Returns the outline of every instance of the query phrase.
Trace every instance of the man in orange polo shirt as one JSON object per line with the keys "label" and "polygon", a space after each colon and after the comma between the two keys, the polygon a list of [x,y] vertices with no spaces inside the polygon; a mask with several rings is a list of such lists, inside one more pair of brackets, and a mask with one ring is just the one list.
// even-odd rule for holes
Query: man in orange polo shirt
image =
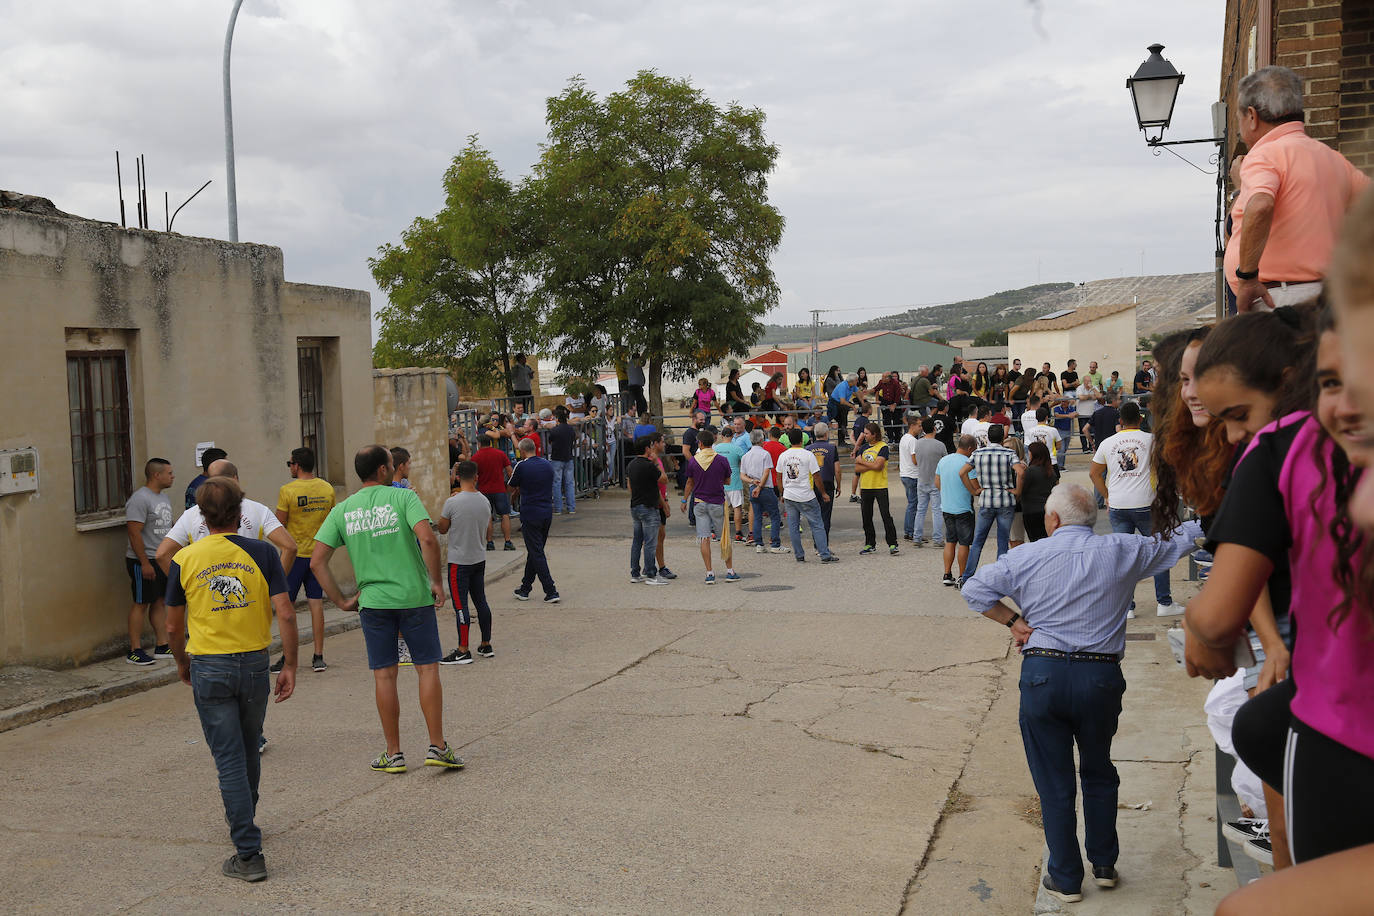
{"label": "man in orange polo shirt", "polygon": [[1233,233],[1225,253],[1225,275],[1236,295],[1238,311],[1243,312],[1306,301],[1318,293],[1346,211],[1370,180],[1333,148],[1306,135],[1303,124],[1302,80],[1289,68],[1269,66],[1248,75],[1240,81],[1237,104],[1239,136],[1249,148],[1240,170],[1241,188],[1232,209]]}

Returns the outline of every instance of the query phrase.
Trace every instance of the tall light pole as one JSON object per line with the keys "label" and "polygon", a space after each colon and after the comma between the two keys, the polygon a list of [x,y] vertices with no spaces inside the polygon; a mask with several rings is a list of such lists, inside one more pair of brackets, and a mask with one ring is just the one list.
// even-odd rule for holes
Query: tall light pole
{"label": "tall light pole", "polygon": [[230,80],[230,68],[232,39],[238,13],[243,0],[235,0],[229,21],[225,40],[223,58],[223,85],[228,221],[229,240],[235,242],[239,241],[238,230],[235,166],[233,140],[232,107]]}

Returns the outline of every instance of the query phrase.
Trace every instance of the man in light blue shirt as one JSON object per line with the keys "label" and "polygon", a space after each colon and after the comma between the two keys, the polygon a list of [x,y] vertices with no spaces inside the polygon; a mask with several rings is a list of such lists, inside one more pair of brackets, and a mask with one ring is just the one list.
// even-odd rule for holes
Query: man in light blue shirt
{"label": "man in light blue shirt", "polygon": [[[731,473],[729,479],[724,486],[726,504],[734,515],[733,530],[736,541],[743,541],[745,510],[744,487],[741,475],[740,463],[745,451],[738,446],[734,440],[727,438],[729,432],[724,432],[715,447],[716,454],[726,457],[729,463]],[[732,527],[727,517],[723,537],[728,537]]]}
{"label": "man in light blue shirt", "polygon": [[[1111,761],[1111,749],[1126,685],[1118,663],[1124,651],[1127,613],[1138,580],[1166,571],[1191,552],[1202,527],[1195,521],[1184,524],[1167,540],[1135,534],[1095,535],[1097,509],[1092,492],[1075,484],[1059,484],[1047,500],[1045,522],[1049,537],[1017,547],[979,571],[961,589],[971,609],[1011,628],[1016,643],[1024,647],[1020,681],[1020,725],[1029,767],[1041,801],[1043,828],[1051,856],[1042,884],[1054,897],[1071,902],[1080,900],[1084,870],[1078,844],[1075,802],[1074,746],[1077,742],[1085,819],[1085,845],[1097,886],[1115,887],[1118,847],[1116,817],[1119,777]],[[1012,598],[1020,612],[1007,605],[1003,598]]]}
{"label": "man in light blue shirt", "polygon": [[857,388],[858,374],[850,374],[832,390],[828,404],[829,418],[833,423],[833,428],[837,429],[837,444],[843,446],[849,411],[853,404],[853,398]]}

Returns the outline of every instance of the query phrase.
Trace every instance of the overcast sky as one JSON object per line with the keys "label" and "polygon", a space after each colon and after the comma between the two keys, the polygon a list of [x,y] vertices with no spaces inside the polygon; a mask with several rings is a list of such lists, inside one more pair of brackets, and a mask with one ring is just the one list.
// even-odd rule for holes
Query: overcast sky
{"label": "overcast sky", "polygon": [[[1185,75],[1171,137],[1210,137],[1210,104],[1217,94],[1224,6],[1220,1],[1018,0],[694,0],[244,0],[232,50],[240,238],[283,247],[287,279],[366,289],[382,305],[365,260],[413,220],[442,206],[441,173],[474,132],[512,179],[527,174],[545,134],[544,101],[579,73],[603,96],[645,67],[690,80],[716,101],[762,108],[781,155],[770,193],[788,224],[774,264],[783,299],[769,321],[809,322],[809,308],[856,309],[829,317],[838,321],[1049,281],[1081,281],[1140,273],[1179,273],[1211,270],[1213,181],[1168,154],[1155,159],[1141,141],[1124,83],[1156,40]],[[163,227],[162,191],[177,204],[208,178],[215,182],[177,217],[178,232],[227,238],[221,83],[223,41],[232,0],[0,0],[0,187],[48,197],[72,214],[118,221],[113,150],[122,151],[131,223],[134,155],[146,153],[155,229]],[[1210,146],[1179,149],[1204,167]]]}

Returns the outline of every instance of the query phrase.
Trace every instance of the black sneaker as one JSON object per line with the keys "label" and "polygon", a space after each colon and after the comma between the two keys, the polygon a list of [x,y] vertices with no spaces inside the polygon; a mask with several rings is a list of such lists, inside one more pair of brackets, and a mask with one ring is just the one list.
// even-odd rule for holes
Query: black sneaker
{"label": "black sneaker", "polygon": [[264,734],[260,734],[258,745],[259,755],[263,754],[268,744],[268,740]]}
{"label": "black sneaker", "polygon": [[1254,839],[1269,838],[1268,819],[1242,817],[1235,821],[1227,822],[1222,829],[1223,835],[1234,842],[1244,844]]}
{"label": "black sneaker", "polygon": [[1263,864],[1273,866],[1273,857],[1272,846],[1269,836],[1264,837],[1253,839],[1242,845],[1242,851],[1251,858]]}
{"label": "black sneaker", "polygon": [[494,542],[490,540],[486,542],[485,549],[487,551],[494,551],[495,549]]}
{"label": "black sneaker", "polygon": [[222,867],[222,873],[227,876],[250,882],[264,881],[268,876],[264,857],[260,852],[245,858],[237,854],[233,855],[226,860]]}
{"label": "black sneaker", "polygon": [[671,580],[677,578],[677,575],[666,567],[660,567],[658,574],[659,578]]}
{"label": "black sneaker", "polygon": [[1049,875],[1045,874],[1042,878],[1042,887],[1052,896],[1064,902],[1080,902],[1083,898],[1081,891],[1075,892],[1067,892],[1062,890],[1057,887]]}
{"label": "black sneaker", "polygon": [[555,592],[555,593],[547,595],[543,599],[546,604],[556,604],[560,602],[561,598],[559,594]]}
{"label": "black sneaker", "polygon": [[1093,866],[1092,871],[1094,883],[1099,887],[1108,888],[1112,888],[1117,885],[1119,876],[1116,870],[1113,866]]}
{"label": "black sneaker", "polygon": [[913,542],[914,538],[912,534],[904,534],[902,539]]}
{"label": "black sneaker", "polygon": [[942,579],[942,584],[947,587],[952,587],[956,585],[954,578],[951,573],[945,573]]}
{"label": "black sneaker", "polygon": [[278,673],[282,671],[284,666],[284,655],[276,660],[270,667],[270,672],[274,673]]}
{"label": "black sneaker", "polygon": [[494,657],[494,648],[489,644],[487,645],[480,645],[476,650],[476,654],[482,657],[490,659]]}
{"label": "black sneaker", "polygon": [[153,653],[153,657],[156,659],[169,659],[174,657],[169,645],[165,644],[156,646]]}
{"label": "black sneaker", "polygon": [[857,503],[860,501],[857,495],[851,495],[849,499],[849,503]]}
{"label": "black sneaker", "polygon": [[439,664],[444,665],[460,665],[471,664],[473,661],[472,653],[455,649],[440,659]]}
{"label": "black sneaker", "polygon": [[530,600],[530,592],[522,590],[518,588],[514,590],[514,595],[517,600],[526,601]]}
{"label": "black sneaker", "polygon": [[504,542],[503,551],[515,551],[516,549],[515,545],[510,541],[508,540]]}
{"label": "black sneaker", "polygon": [[834,563],[839,562],[839,558],[832,554],[822,558],[821,561],[823,563]]}
{"label": "black sneaker", "polygon": [[154,657],[140,646],[139,648],[130,651],[125,660],[131,664],[139,666],[153,666],[156,662]]}
{"label": "black sneaker", "polygon": [[322,654],[314,654],[312,657],[312,668],[314,672],[322,672],[327,670],[328,666]]}

